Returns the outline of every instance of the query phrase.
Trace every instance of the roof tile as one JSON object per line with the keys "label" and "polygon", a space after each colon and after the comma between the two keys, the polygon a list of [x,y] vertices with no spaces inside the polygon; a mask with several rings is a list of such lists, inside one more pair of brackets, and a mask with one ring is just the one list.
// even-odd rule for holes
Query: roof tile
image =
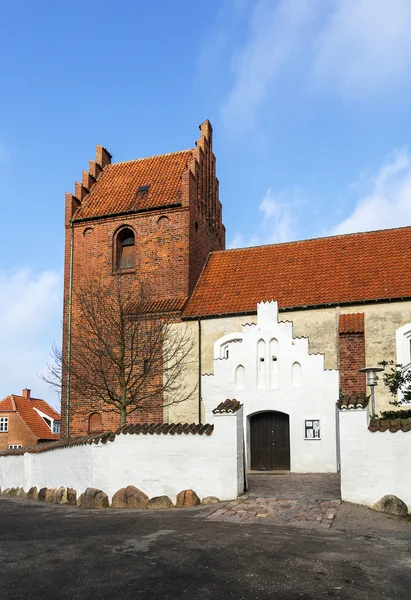
{"label": "roof tile", "polygon": [[[27,399],[23,396],[11,395],[0,402],[0,411],[17,411],[30,430],[38,439],[51,440],[59,440],[61,435],[52,433],[50,429],[39,414],[34,408],[38,409],[54,420],[60,420],[60,414],[56,411],[46,402],[40,399]],[[13,401],[15,407],[13,407]]]}
{"label": "roof tile", "polygon": [[341,314],[339,318],[339,334],[364,333],[364,313],[356,313],[352,314]]}
{"label": "roof tile", "polygon": [[[181,202],[181,176],[187,168],[187,164],[192,156],[192,150],[178,152],[109,165],[104,168],[97,181],[93,186],[74,216],[74,220],[93,218],[127,212],[152,209]],[[143,186],[148,186],[148,191],[137,191]]]}
{"label": "roof tile", "polygon": [[281,309],[289,309],[387,299],[411,297],[411,271],[409,267],[411,256],[411,227],[345,235],[256,247],[222,251],[212,253],[183,314],[187,318],[225,314],[256,312],[257,302],[277,300]]}

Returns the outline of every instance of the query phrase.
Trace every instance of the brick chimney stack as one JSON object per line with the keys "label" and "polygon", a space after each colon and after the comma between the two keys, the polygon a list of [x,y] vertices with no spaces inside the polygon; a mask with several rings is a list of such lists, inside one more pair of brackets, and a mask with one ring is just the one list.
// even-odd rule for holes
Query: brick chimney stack
{"label": "brick chimney stack", "polygon": [[25,387],[22,391],[22,395],[26,400],[30,400],[31,396],[31,390],[26,388]]}

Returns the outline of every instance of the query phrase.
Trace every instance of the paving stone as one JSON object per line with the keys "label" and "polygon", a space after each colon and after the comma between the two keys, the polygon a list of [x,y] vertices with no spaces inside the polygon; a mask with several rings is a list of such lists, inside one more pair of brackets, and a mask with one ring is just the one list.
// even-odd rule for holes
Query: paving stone
{"label": "paving stone", "polygon": [[[338,497],[338,476],[333,474],[296,475],[292,474],[287,476],[262,476],[265,482],[266,490],[263,489],[261,476],[252,476],[250,482],[251,486],[249,496],[227,503],[225,507],[214,512],[207,518],[242,523],[262,521],[268,522],[289,524],[294,526],[330,528],[333,522],[341,501]],[[255,495],[252,490],[257,488],[261,491]],[[319,490],[316,498],[314,486]],[[292,497],[286,497],[287,490]],[[279,491],[279,498],[274,492]]]}

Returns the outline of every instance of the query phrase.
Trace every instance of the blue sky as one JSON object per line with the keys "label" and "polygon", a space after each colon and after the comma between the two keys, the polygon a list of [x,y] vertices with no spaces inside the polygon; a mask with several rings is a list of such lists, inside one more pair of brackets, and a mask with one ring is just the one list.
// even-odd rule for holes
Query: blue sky
{"label": "blue sky", "polygon": [[411,2],[404,0],[212,0],[200,5],[179,0],[145,3],[128,0],[62,2],[17,0],[2,5],[0,23],[1,80],[0,109],[0,201],[2,205],[0,267],[0,398],[30,386],[34,395],[56,403],[53,394],[36,375],[43,370],[53,341],[60,342],[65,191],[70,191],[94,155],[96,143],[107,146],[115,162],[192,147],[198,135],[197,126],[206,118],[212,120],[220,190],[228,247],[259,244],[411,224],[411,122],[409,115],[411,88]]}

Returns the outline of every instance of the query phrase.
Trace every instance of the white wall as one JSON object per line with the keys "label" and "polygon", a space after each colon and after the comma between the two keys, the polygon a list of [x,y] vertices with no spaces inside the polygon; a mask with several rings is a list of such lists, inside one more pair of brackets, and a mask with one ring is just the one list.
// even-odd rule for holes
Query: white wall
{"label": "white wall", "polygon": [[134,485],[149,496],[168,495],[174,502],[178,493],[185,489],[193,489],[200,498],[212,495],[224,500],[235,498],[243,491],[243,462],[242,409],[234,414],[221,414],[215,421],[215,427],[212,435],[184,434],[166,435],[120,434],[111,442],[57,449],[39,453],[26,453],[22,456],[0,456],[0,488],[21,487],[27,491],[31,486],[54,488],[62,486],[75,488],[80,495],[88,487],[95,487],[103,490],[111,498],[117,490],[128,485]]}
{"label": "white wall", "polygon": [[341,492],[342,499],[346,501],[370,506],[385,495],[392,494],[397,496],[405,502],[411,511],[411,432],[372,432],[368,430],[368,410],[356,409],[340,411]]}
{"label": "white wall", "polygon": [[[338,370],[324,370],[324,356],[320,354],[309,354],[309,338],[293,338],[293,327],[291,322],[278,322],[278,310],[276,301],[257,304],[257,324],[243,326],[241,333],[236,331],[221,338],[214,344],[214,375],[206,375],[202,377],[203,399],[206,409],[206,421],[211,423],[213,418],[212,409],[222,400],[235,398],[244,405],[244,424],[246,447],[249,448],[249,433],[248,418],[254,414],[265,411],[279,411],[289,415],[290,429],[290,448],[291,470],[295,472],[337,472],[335,404],[339,394]],[[321,439],[305,440],[305,420],[320,420]],[[297,362],[301,367],[301,384],[296,388],[297,379],[292,380],[292,367]],[[236,371],[240,365],[244,368],[244,385],[238,385],[241,379],[236,381]],[[272,361],[273,347],[276,345],[277,361]],[[224,350],[228,346],[228,358],[224,358]],[[246,463],[250,464],[249,449]],[[262,363],[264,373],[258,371]],[[279,344],[270,343],[274,338]],[[264,364],[259,360],[264,355]]]}

